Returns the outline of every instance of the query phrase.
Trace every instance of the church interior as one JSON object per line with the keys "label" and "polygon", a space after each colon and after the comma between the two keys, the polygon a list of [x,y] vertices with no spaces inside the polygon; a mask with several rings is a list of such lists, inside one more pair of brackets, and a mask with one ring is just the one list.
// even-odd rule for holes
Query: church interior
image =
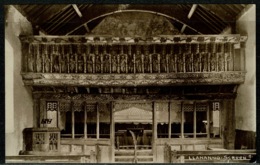
{"label": "church interior", "polygon": [[17,5],[5,5],[5,76],[6,104],[5,111],[6,125],[5,132],[6,162],[44,162],[119,163],[139,163],[232,162],[250,162],[256,155],[256,25],[256,6],[251,4],[84,4],[21,4]]}

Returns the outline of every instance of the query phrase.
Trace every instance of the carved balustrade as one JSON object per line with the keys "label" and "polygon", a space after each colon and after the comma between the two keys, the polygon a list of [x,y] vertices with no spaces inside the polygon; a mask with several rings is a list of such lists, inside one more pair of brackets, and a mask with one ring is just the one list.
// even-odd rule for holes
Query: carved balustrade
{"label": "carved balustrade", "polygon": [[145,39],[137,38],[123,38],[75,36],[69,37],[65,36],[61,37],[45,36],[33,36],[21,37],[23,53],[23,62],[22,73],[42,73],[91,74],[124,74],[155,73],[164,73],[213,72],[240,71],[244,70],[243,65],[245,57],[240,52],[240,43],[245,42],[246,38],[238,35],[218,36],[207,36],[200,36],[175,36],[153,37]]}

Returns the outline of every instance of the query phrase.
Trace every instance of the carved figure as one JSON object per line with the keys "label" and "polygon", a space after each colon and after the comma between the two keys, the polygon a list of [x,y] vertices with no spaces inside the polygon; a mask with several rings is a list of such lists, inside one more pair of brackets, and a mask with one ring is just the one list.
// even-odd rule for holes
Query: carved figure
{"label": "carved figure", "polygon": [[161,57],[161,63],[160,68],[161,66],[161,72],[167,72],[167,66],[166,57],[167,56],[163,55]]}
{"label": "carved figure", "polygon": [[186,67],[185,65],[186,69],[186,72],[192,72],[192,59],[191,54],[188,54],[186,57]]}
{"label": "carved figure", "polygon": [[129,73],[133,73],[134,71],[134,59],[130,57],[127,59],[129,59],[128,62],[129,60],[128,66],[129,70],[128,71]]}
{"label": "carved figure", "polygon": [[96,73],[100,73],[101,71],[101,60],[99,55],[96,55],[96,62],[95,60],[96,64],[95,62],[96,66],[95,64],[96,69]]}
{"label": "carved figure", "polygon": [[127,61],[124,54],[123,56],[122,54],[121,58],[120,67],[120,72],[125,73],[126,71],[126,67]]}
{"label": "carved figure", "polygon": [[153,65],[153,71],[154,73],[158,72],[158,60],[157,55],[158,54],[154,55],[153,62],[152,61]]}
{"label": "carved figure", "polygon": [[54,58],[53,68],[53,72],[54,72],[58,73],[59,71],[59,60],[57,56],[56,58]]}
{"label": "carved figure", "polygon": [[50,62],[51,62],[49,57],[46,53],[45,64],[45,72],[48,73],[50,72]]}
{"label": "carved figure", "polygon": [[147,51],[144,56],[144,71],[145,73],[149,73],[150,71],[150,65],[149,54],[148,53],[150,52]]}
{"label": "carved figure", "polygon": [[34,70],[33,64],[34,64],[33,56],[31,53],[28,58],[28,68],[29,72],[33,72]]}
{"label": "carved figure", "polygon": [[210,63],[211,61],[211,65],[210,68],[211,66],[211,71],[215,71],[216,69],[216,65],[215,67],[216,64],[215,55],[213,54],[212,54],[211,59]]}
{"label": "carved figure", "polygon": [[207,65],[208,67],[207,62],[207,54],[204,54],[201,59],[202,67],[202,71],[204,72],[208,70]]}
{"label": "carved figure", "polygon": [[84,64],[83,59],[81,55],[79,55],[78,62],[78,72],[81,73],[83,72],[84,68]]}
{"label": "carved figure", "polygon": [[109,55],[105,55],[104,58],[104,73],[109,73],[110,71],[110,64]]}
{"label": "carved figure", "polygon": [[73,58],[75,58],[73,54],[72,53],[70,60],[70,73],[75,73],[75,59]]}
{"label": "carved figure", "polygon": [[93,73],[93,62],[92,57],[90,54],[87,58],[87,72],[89,73]]}
{"label": "carved figure", "polygon": [[218,71],[224,71],[224,60],[223,55],[221,55],[220,54],[218,63],[219,67],[218,65]]}
{"label": "carved figure", "polygon": [[171,72],[175,72],[175,59],[174,54],[170,54],[169,57],[169,71]]}
{"label": "carved figure", "polygon": [[37,54],[37,58],[36,65],[37,63],[36,70],[37,72],[41,72],[42,70],[42,59],[39,54],[38,56]]}
{"label": "carved figure", "polygon": [[61,72],[64,73],[66,72],[66,68],[67,68],[66,64],[66,60],[64,58],[60,60],[62,61],[60,62],[61,64]]}
{"label": "carved figure", "polygon": [[142,63],[141,56],[138,50],[136,56],[136,62],[135,60],[136,66],[136,71],[137,73],[141,73],[142,71]]}
{"label": "carved figure", "polygon": [[193,67],[193,71],[196,72],[200,71],[200,59],[199,54],[195,54],[197,55],[194,55],[194,60]]}
{"label": "carved figure", "polygon": [[178,55],[177,60],[178,58],[177,65],[178,72],[183,72],[183,59],[182,55]]}
{"label": "carved figure", "polygon": [[112,63],[111,61],[112,65],[112,73],[116,73],[117,71],[117,59],[115,55],[112,57]]}

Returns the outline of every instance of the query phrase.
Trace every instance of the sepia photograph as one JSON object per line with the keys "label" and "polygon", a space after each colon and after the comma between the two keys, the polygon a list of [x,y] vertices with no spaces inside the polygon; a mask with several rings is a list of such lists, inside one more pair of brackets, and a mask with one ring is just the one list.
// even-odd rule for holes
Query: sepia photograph
{"label": "sepia photograph", "polygon": [[181,4],[101,4],[12,4],[4,6],[5,54],[5,163],[251,163],[256,162],[256,19],[256,4],[195,4],[189,3]]}

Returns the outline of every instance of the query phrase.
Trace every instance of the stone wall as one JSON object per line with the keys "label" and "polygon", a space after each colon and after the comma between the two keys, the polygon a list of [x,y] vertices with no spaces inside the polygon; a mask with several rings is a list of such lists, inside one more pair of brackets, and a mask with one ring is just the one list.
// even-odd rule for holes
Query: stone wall
{"label": "stone wall", "polygon": [[256,131],[256,27],[255,29],[256,21],[256,9],[255,5],[251,5],[253,6],[247,10],[236,22],[236,33],[243,35],[247,35],[248,39],[245,46],[245,54],[246,58],[245,62],[246,74],[245,83],[239,86],[237,93],[237,97],[235,103],[235,107],[236,129],[241,130]]}
{"label": "stone wall", "polygon": [[32,35],[32,27],[29,21],[24,17],[12,6],[5,6],[6,15],[5,19],[5,57],[6,69],[5,73],[6,75],[6,84],[8,84],[6,87],[6,105],[6,135],[5,133],[6,142],[5,140],[6,154],[7,156],[12,155],[18,155],[23,148],[23,136],[22,132],[24,128],[31,127],[33,126],[33,108],[32,97],[31,93],[27,90],[23,84],[21,74],[20,76],[21,68],[21,44],[19,39],[19,35]]}

